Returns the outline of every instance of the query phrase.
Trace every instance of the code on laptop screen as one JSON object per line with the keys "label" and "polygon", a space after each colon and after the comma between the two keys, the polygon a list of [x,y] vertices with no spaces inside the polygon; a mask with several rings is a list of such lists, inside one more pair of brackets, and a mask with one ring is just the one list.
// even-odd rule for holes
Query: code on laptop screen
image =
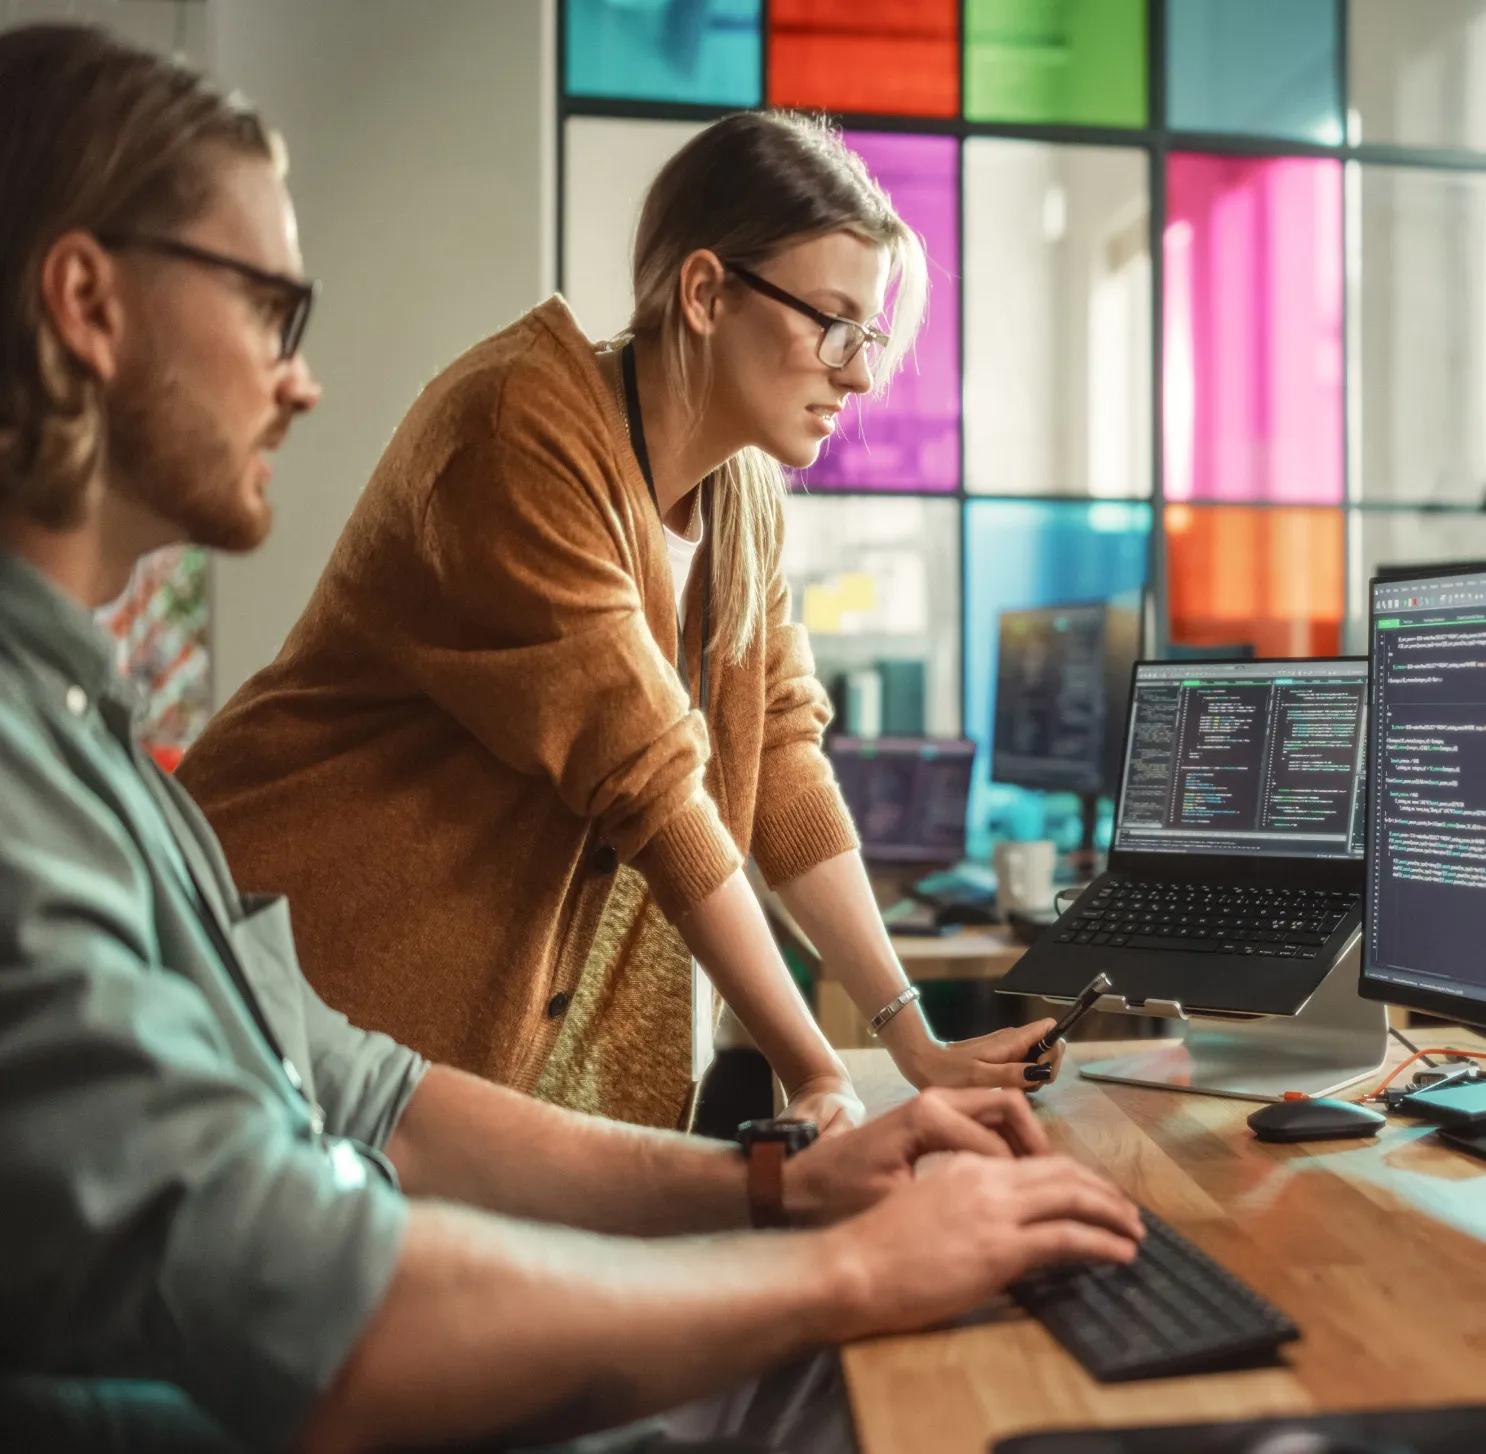
{"label": "code on laptop screen", "polygon": [[1114,847],[1129,852],[1361,859],[1363,848],[1363,772],[1367,678],[1366,661],[1350,660],[1142,664],[1136,670]]}

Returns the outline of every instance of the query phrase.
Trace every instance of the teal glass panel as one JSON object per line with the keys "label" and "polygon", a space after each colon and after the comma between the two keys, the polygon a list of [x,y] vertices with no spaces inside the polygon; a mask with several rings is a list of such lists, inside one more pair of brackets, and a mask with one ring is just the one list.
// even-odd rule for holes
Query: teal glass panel
{"label": "teal glass panel", "polygon": [[566,92],[576,96],[597,96],[681,103],[751,106],[760,103],[761,0],[565,0]]}
{"label": "teal glass panel", "polygon": [[[967,504],[965,525],[966,579],[964,631],[965,731],[978,745],[968,820],[968,844],[971,856],[985,857],[995,839],[1052,837],[1065,849],[1077,847],[1080,829],[1079,802],[1073,794],[1044,792],[991,782],[990,769],[1000,615],[1005,610],[1109,600],[1136,609],[1146,580],[1152,512],[1146,503],[973,501]],[[1107,806],[1100,841],[1108,842]]]}
{"label": "teal glass panel", "polygon": [[1174,129],[1270,136],[1335,145],[1343,140],[1338,63],[1338,7],[1334,0],[1178,0],[1167,5],[1167,124]]}

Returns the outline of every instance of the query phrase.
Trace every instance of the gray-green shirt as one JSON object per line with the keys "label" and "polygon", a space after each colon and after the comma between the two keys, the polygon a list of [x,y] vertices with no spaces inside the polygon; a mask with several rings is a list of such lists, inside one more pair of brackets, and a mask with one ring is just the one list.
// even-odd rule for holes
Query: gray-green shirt
{"label": "gray-green shirt", "polygon": [[345,1359],[388,1288],[406,1219],[406,1204],[378,1153],[426,1067],[418,1056],[384,1036],[359,1031],[315,996],[297,965],[285,900],[239,896],[212,831],[181,789],[152,765],[134,742],[132,691],[113,673],[109,643],[87,614],[25,563],[0,550],[0,1370],[160,1380],[178,1386],[245,1445],[271,1448],[286,1442]]}

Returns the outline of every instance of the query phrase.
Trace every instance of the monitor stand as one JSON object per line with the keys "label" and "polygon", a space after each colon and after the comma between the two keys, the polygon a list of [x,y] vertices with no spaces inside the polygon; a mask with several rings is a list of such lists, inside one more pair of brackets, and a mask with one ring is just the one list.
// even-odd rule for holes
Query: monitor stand
{"label": "monitor stand", "polygon": [[1340,957],[1304,1006],[1293,1016],[1220,1017],[1195,1010],[1190,1017],[1178,1002],[1153,1000],[1131,1008],[1120,995],[1104,995],[1094,1008],[1180,1020],[1185,1028],[1181,1039],[1143,1043],[1151,1048],[1080,1066],[1081,1075],[1091,1079],[1261,1101],[1280,1101],[1288,1090],[1321,1097],[1362,1080],[1382,1068],[1387,1049],[1386,1006],[1362,999],[1358,992],[1360,934]]}

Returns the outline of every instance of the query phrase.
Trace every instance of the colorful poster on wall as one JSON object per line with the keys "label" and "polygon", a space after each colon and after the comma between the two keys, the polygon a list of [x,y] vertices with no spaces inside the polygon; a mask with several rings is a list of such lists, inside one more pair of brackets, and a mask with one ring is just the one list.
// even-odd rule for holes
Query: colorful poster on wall
{"label": "colorful poster on wall", "polygon": [[164,769],[171,772],[204,727],[211,712],[208,627],[209,590],[206,552],[197,547],[177,547],[154,553],[139,563],[124,594],[97,614],[100,624],[115,638],[118,670],[135,686],[146,706],[140,734],[145,746]]}

